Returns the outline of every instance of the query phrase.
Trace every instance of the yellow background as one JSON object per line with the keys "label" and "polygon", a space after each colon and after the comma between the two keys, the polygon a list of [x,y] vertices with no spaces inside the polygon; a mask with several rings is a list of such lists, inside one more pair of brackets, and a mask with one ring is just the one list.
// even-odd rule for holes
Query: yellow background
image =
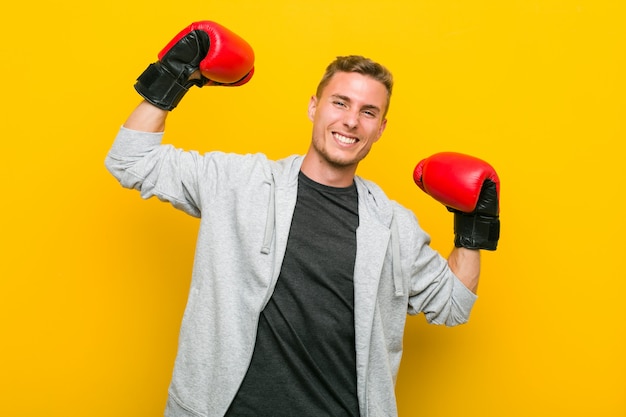
{"label": "yellow background", "polygon": [[400,415],[433,417],[626,416],[626,312],[624,158],[626,91],[626,6],[620,0],[424,0],[210,1],[199,3],[173,3],[169,1],[14,2],[2,12],[2,75],[0,173],[2,201],[0,267],[0,416],[106,416],[137,417],[162,415],[189,283],[197,221],[155,200],[142,201],[136,192],[125,190],[106,172],[102,162],[117,130],[140,99],[132,88],[135,79],[171,37],[193,20],[216,20],[248,39],[256,51],[256,74],[251,83],[239,89],[193,89],[169,118],[166,140],[188,149],[263,152],[274,158],[305,152],[311,134],[306,107],[326,64],[340,54],[364,54],[389,66],[397,79],[386,133],[360,168],[360,174],[378,182],[391,197],[415,211],[437,249],[447,254],[452,244],[452,215],[414,186],[411,176],[416,161],[435,152],[450,150],[473,154],[492,163],[501,177],[502,236],[497,253],[483,253],[483,274],[477,304],[469,324],[455,328],[429,327],[421,316],[409,319],[397,390]]}

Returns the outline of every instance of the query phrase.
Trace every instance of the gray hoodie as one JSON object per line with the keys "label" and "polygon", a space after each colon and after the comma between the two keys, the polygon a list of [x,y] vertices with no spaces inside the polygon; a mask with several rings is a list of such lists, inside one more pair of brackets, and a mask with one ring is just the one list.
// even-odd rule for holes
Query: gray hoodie
{"label": "gray hoodie", "polygon": [[[277,161],[271,161],[261,154],[240,155],[215,152],[200,154],[161,144],[162,134],[138,132],[122,127],[105,161],[107,169],[126,187],[138,190],[143,198],[156,197],[201,220],[190,289],[180,332],[178,350],[165,413],[168,417],[220,417],[224,415],[245,376],[253,352],[259,315],[271,296],[281,268],[297,194],[297,183],[302,156],[293,156]],[[476,298],[452,273],[445,259],[429,246],[430,238],[420,227],[413,213],[387,198],[380,188],[371,182],[356,176],[359,210],[359,221],[354,279],[355,303],[354,307],[358,394],[361,416],[397,416],[394,387],[402,353],[402,338],[407,314],[423,313],[430,323],[452,326],[466,322]]]}

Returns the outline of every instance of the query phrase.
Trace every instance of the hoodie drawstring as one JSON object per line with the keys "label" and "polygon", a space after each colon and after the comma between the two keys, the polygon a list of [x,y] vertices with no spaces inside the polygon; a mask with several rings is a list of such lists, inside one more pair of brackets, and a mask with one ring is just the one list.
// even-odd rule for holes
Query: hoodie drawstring
{"label": "hoodie drawstring", "polygon": [[268,205],[266,222],[265,231],[261,253],[265,254],[269,254],[275,226],[275,186],[273,181],[266,181],[264,182],[270,186],[270,193]]}
{"label": "hoodie drawstring", "polygon": [[391,232],[392,262],[392,271],[394,284],[395,294],[397,296],[403,296],[404,294],[403,276],[402,272],[399,240],[398,236],[397,223],[394,215],[391,223]]}

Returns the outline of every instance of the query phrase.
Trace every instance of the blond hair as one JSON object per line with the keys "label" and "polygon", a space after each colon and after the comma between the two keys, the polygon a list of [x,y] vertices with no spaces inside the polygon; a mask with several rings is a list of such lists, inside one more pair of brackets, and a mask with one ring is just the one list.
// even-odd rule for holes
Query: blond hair
{"label": "blond hair", "polygon": [[387,104],[383,114],[383,118],[385,117],[389,108],[391,95],[393,87],[393,77],[390,71],[380,64],[368,58],[357,55],[350,55],[346,56],[340,56],[328,65],[322,78],[317,87],[316,94],[317,98],[320,98],[324,89],[328,84],[333,76],[339,72],[355,72],[372,78],[382,83],[387,90]]}

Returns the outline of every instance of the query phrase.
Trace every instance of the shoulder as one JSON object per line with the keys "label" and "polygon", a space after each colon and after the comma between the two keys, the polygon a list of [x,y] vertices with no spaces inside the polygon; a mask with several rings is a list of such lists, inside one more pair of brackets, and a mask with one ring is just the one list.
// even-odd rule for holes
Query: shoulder
{"label": "shoulder", "polygon": [[385,224],[389,226],[392,219],[401,226],[408,226],[411,224],[416,225],[417,221],[413,212],[396,201],[389,198],[381,187],[374,182],[357,176],[355,180],[359,194],[359,199],[363,207],[370,211]]}
{"label": "shoulder", "polygon": [[269,181],[287,181],[289,178],[296,179],[302,161],[302,157],[298,155],[294,155],[278,160],[272,160],[262,153],[253,153],[247,154],[229,153],[218,151],[212,151],[204,154],[203,157],[207,169],[227,172],[230,179],[242,178],[259,177]]}

